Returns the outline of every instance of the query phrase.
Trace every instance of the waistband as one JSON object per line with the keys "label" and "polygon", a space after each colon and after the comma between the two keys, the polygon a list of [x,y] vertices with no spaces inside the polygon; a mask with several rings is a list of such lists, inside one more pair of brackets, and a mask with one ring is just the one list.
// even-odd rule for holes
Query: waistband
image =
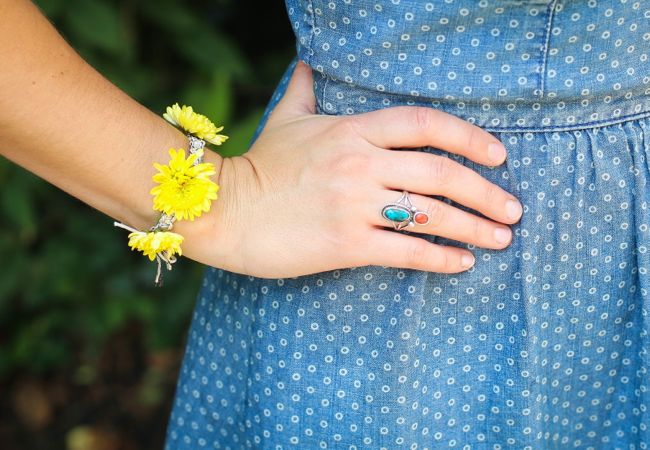
{"label": "waistband", "polygon": [[296,32],[298,56],[315,70],[317,96],[322,112],[329,114],[352,114],[390,106],[411,105],[434,107],[461,117],[489,130],[557,130],[600,126],[646,116],[650,113],[650,74],[647,70],[650,41],[650,0],[453,0],[437,2],[398,0],[379,2],[372,0],[287,0],[288,11]]}
{"label": "waistband", "polygon": [[613,92],[600,98],[578,98],[572,97],[535,99],[518,98],[502,101],[491,98],[452,100],[383,92],[366,88],[334,79],[318,71],[313,71],[316,99],[320,113],[332,115],[351,115],[394,106],[414,106],[431,107],[456,116],[489,131],[516,131],[541,132],[573,130],[605,126],[650,116],[650,97],[648,90],[638,95],[627,94],[618,96]]}

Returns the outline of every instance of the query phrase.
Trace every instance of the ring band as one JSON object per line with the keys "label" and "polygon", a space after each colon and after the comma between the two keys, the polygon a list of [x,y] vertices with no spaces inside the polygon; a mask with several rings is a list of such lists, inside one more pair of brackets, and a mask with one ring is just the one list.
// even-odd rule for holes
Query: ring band
{"label": "ring band", "polygon": [[384,218],[390,221],[395,229],[399,230],[407,226],[426,225],[429,221],[429,216],[426,212],[418,210],[410,201],[409,194],[405,189],[397,202],[386,204],[382,209],[381,213]]}

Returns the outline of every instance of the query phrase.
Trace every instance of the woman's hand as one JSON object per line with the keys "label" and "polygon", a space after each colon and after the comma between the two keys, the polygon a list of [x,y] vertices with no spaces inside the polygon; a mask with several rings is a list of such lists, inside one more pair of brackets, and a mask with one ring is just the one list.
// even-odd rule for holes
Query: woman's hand
{"label": "woman's hand", "polygon": [[[431,146],[466,156],[481,164],[500,165],[506,153],[494,161],[488,158],[490,143],[502,147],[490,134],[451,115],[428,108],[390,108],[354,116],[316,116],[310,67],[299,63],[283,100],[276,106],[258,140],[245,155],[223,159],[215,152],[205,152],[204,160],[220,168],[218,197],[209,213],[194,221],[176,221],[173,229],[184,236],[183,255],[203,263],[235,272],[270,278],[292,277],[334,269],[368,265],[381,265],[450,273],[465,270],[460,257],[472,254],[464,249],[433,244],[418,236],[398,232],[379,214],[384,205],[395,201],[403,189],[412,192],[413,204],[430,214],[430,223],[411,229],[489,248],[503,248],[509,240],[510,229],[496,222],[515,223],[521,214],[507,215],[507,200],[515,198],[452,159],[419,151],[390,150],[394,148]],[[119,90],[78,56],[31,1],[19,0],[0,5],[0,31],[14,39],[0,41],[0,55],[6,67],[0,74],[0,154],[117,220],[143,230],[151,225],[160,215],[151,208],[152,162],[166,161],[167,149],[187,146],[186,136]],[[443,195],[484,214],[497,222],[469,214],[428,196]],[[493,235],[498,228],[506,231],[506,241],[500,244]]]}
{"label": "woman's hand", "polygon": [[[393,148],[431,146],[462,155],[476,162],[492,166],[501,164],[506,156],[503,146],[490,134],[467,122],[446,113],[420,107],[395,107],[353,116],[315,115],[311,68],[299,62],[284,97],[271,114],[265,128],[248,152],[240,156],[224,159],[219,178],[219,197],[202,223],[206,229],[184,245],[184,253],[193,259],[231,271],[266,278],[291,277],[335,269],[369,265],[379,265],[448,273],[466,270],[474,262],[471,252],[456,247],[436,245],[416,236],[395,231],[379,212],[386,203],[395,202],[403,189],[409,191],[414,205],[430,214],[429,224],[408,229],[420,233],[427,233],[494,249],[504,248],[511,241],[511,229],[501,223],[512,224],[520,220],[521,208],[516,198],[471,170],[448,158],[419,151],[389,150]],[[442,195],[482,213],[493,221],[466,212],[435,199],[429,195]],[[497,150],[495,159],[491,159],[490,149]],[[464,264],[464,256],[469,256],[470,264]]]}

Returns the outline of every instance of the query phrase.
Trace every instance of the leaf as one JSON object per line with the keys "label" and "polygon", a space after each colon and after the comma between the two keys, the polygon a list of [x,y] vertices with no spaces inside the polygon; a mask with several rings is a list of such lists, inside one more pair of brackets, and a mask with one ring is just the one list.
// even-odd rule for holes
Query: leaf
{"label": "leaf", "polygon": [[197,15],[193,14],[190,9],[181,4],[176,2],[146,1],[139,4],[144,15],[162,28],[166,29],[190,32],[195,26],[204,25]]}
{"label": "leaf", "polygon": [[[218,126],[227,126],[231,119],[233,104],[233,88],[230,75],[219,70],[214,70],[210,85],[196,84],[189,85],[182,97],[187,100],[186,104],[193,105],[194,110],[206,116]],[[225,127],[223,132],[225,134]]]}
{"label": "leaf", "polygon": [[232,129],[230,133],[224,133],[230,137],[224,144],[216,148],[218,153],[225,157],[236,156],[244,153],[248,150],[251,139],[263,115],[263,109],[258,109],[239,122]]}
{"label": "leaf", "polygon": [[36,0],[35,2],[46,16],[51,19],[55,19],[59,17],[65,8],[65,4],[66,0]]}
{"label": "leaf", "polygon": [[[128,327],[132,324],[142,331],[145,349],[182,349],[198,289],[207,267],[189,259],[182,260],[165,277],[164,289],[153,287],[155,265],[127,247],[125,231],[112,226],[112,220],[5,159],[0,158],[0,216],[5,220],[0,227],[0,253],[9,256],[0,275],[0,363],[0,376],[15,377],[43,371],[71,374],[81,359],[101,375],[101,349],[111,344],[111,332],[132,334]],[[184,100],[217,123],[230,138],[225,144],[213,148],[234,155],[245,152],[262,113],[258,109],[271,92],[293,50],[292,36],[264,32],[263,43],[254,37],[255,24],[264,22],[270,25],[280,15],[264,13],[263,19],[251,21],[248,28],[237,25],[250,18],[251,4],[229,0],[186,2],[179,0],[36,0],[47,16],[90,65],[159,116],[168,104]],[[30,221],[34,226],[31,240],[25,232]],[[272,49],[282,45],[289,49],[287,54]],[[145,398],[155,400],[155,392],[146,392]],[[81,377],[92,380],[92,370]]]}
{"label": "leaf", "polygon": [[148,67],[129,64],[118,64],[109,59],[96,62],[93,66],[109,80],[136,100],[141,101],[147,97],[151,97],[161,90],[162,79],[163,77]]}
{"label": "leaf", "polygon": [[70,30],[81,40],[101,49],[116,54],[123,54],[128,53],[128,43],[126,39],[126,34],[124,26],[121,22],[115,5],[109,4],[104,0],[78,0],[74,2],[74,7],[67,8],[65,18]]}
{"label": "leaf", "polygon": [[30,190],[28,189],[26,177],[22,173],[18,173],[3,187],[2,196],[2,208],[4,211],[4,216],[13,223],[27,241],[35,234],[36,226],[35,212]]}
{"label": "leaf", "polygon": [[5,251],[5,246],[0,246],[0,250],[2,250],[2,254],[8,255],[12,255],[9,264],[4,264],[3,269],[0,273],[0,317],[3,317],[10,309],[14,300],[13,296],[17,293],[24,282],[24,277],[29,271],[29,264],[28,259],[24,253],[12,252]]}
{"label": "leaf", "polygon": [[211,72],[215,69],[225,72],[233,76],[245,77],[249,76],[250,70],[243,55],[232,40],[210,28],[203,27],[194,30],[190,33],[175,33],[173,41],[176,46],[183,56],[193,63]]}

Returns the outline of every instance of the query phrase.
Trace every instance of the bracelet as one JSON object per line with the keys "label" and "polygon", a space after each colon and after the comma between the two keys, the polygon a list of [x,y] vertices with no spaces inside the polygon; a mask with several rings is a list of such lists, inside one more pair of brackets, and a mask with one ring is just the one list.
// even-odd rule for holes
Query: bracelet
{"label": "bracelet", "polygon": [[218,184],[211,180],[210,176],[217,173],[213,164],[203,162],[204,149],[207,142],[220,146],[228,137],[219,133],[224,127],[217,127],[206,117],[193,111],[191,106],[180,107],[177,103],[167,109],[163,116],[169,122],[187,133],[189,154],[186,160],[184,149],[169,148],[170,161],[168,165],[152,164],[159,171],[152,178],[158,185],[149,191],[153,196],[153,209],[162,213],[155,225],[145,232],[116,221],[114,225],[131,231],[128,244],[132,250],[142,251],[152,261],[156,260],[158,265],[154,284],[158,287],[162,286],[162,262],[169,271],[177,259],[175,255],[182,256],[181,246],[184,237],[172,231],[174,221],[187,219],[191,221],[210,210],[212,200],[217,199]]}

